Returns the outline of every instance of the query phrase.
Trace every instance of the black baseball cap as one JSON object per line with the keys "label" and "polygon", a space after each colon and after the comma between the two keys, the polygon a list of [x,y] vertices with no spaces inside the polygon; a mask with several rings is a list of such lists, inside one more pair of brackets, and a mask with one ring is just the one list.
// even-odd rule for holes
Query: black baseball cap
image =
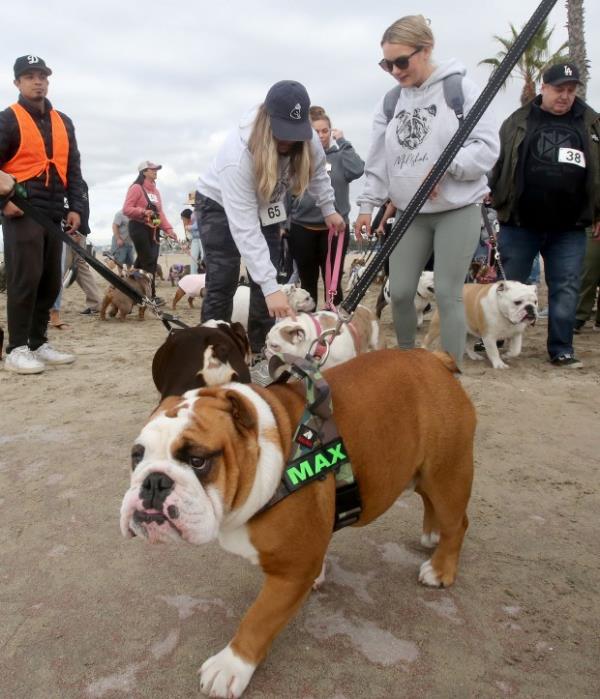
{"label": "black baseball cap", "polygon": [[543,83],[555,86],[558,86],[567,83],[573,83],[582,84],[577,66],[572,63],[561,63],[552,66],[544,72],[542,77]]}
{"label": "black baseball cap", "polygon": [[309,118],[310,99],[305,87],[297,81],[285,80],[276,83],[268,91],[264,104],[267,112],[271,119],[271,126],[274,137],[279,140],[288,141],[307,141],[313,138],[313,133]]}
{"label": "black baseball cap", "polygon": [[38,56],[32,55],[25,55],[17,58],[14,65],[14,76],[16,80],[22,74],[31,70],[39,70],[43,72],[47,75],[52,75],[52,70],[48,67],[47,67],[44,60]]}

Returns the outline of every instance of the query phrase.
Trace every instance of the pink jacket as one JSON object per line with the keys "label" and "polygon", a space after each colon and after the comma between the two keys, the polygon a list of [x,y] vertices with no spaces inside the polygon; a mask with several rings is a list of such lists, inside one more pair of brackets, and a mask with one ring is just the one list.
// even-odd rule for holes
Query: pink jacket
{"label": "pink jacket", "polygon": [[163,211],[161,197],[155,184],[145,179],[143,185],[137,184],[131,185],[127,193],[126,199],[123,208],[123,213],[129,218],[143,223],[147,222],[143,213],[149,208],[147,200],[143,190],[148,194],[151,201],[155,199],[153,203],[157,206],[161,223],[160,228],[167,233],[174,230]]}

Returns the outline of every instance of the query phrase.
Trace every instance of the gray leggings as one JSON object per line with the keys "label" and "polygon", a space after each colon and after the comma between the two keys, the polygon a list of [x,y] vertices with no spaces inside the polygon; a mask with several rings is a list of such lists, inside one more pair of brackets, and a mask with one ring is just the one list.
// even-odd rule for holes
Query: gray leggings
{"label": "gray leggings", "polygon": [[454,357],[457,362],[461,363],[466,341],[466,324],[462,296],[463,286],[468,269],[480,237],[481,205],[473,204],[459,209],[433,214],[418,214],[390,257],[390,289],[393,319],[399,347],[403,349],[414,348],[417,323],[414,300],[420,275],[432,252],[434,253],[434,282],[437,305],[439,309],[442,347]]}

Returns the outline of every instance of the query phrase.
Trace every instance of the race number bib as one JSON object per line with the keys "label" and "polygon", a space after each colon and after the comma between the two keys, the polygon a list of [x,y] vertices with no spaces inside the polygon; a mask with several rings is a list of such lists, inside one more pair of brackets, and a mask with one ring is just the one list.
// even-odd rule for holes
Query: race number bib
{"label": "race number bib", "polygon": [[331,163],[327,162],[325,166],[325,167],[327,174],[331,176],[331,173],[332,167]]}
{"label": "race number bib", "polygon": [[282,200],[278,202],[274,202],[260,208],[259,213],[259,217],[262,225],[267,226],[287,220],[287,215],[283,201]]}
{"label": "race number bib", "polygon": [[154,193],[148,192],[147,191],[147,196],[149,201],[154,204],[158,205],[159,201],[158,202],[158,198]]}
{"label": "race number bib", "polygon": [[558,154],[558,162],[575,165],[584,168],[586,167],[585,156],[583,152],[579,150],[571,148],[561,147]]}

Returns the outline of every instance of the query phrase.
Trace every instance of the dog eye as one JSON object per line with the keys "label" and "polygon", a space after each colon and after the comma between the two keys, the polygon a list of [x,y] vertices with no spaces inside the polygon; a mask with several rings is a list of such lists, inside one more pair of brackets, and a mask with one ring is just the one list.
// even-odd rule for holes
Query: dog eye
{"label": "dog eye", "polygon": [[514,302],[518,307],[520,305],[524,302],[521,300],[519,300]]}
{"label": "dog eye", "polygon": [[188,464],[198,473],[203,473],[207,471],[210,464],[209,460],[203,457],[190,455],[188,458]]}
{"label": "dog eye", "polygon": [[145,452],[145,448],[141,445],[136,445],[132,448],[131,457],[131,462],[132,470],[134,470],[144,457]]}

